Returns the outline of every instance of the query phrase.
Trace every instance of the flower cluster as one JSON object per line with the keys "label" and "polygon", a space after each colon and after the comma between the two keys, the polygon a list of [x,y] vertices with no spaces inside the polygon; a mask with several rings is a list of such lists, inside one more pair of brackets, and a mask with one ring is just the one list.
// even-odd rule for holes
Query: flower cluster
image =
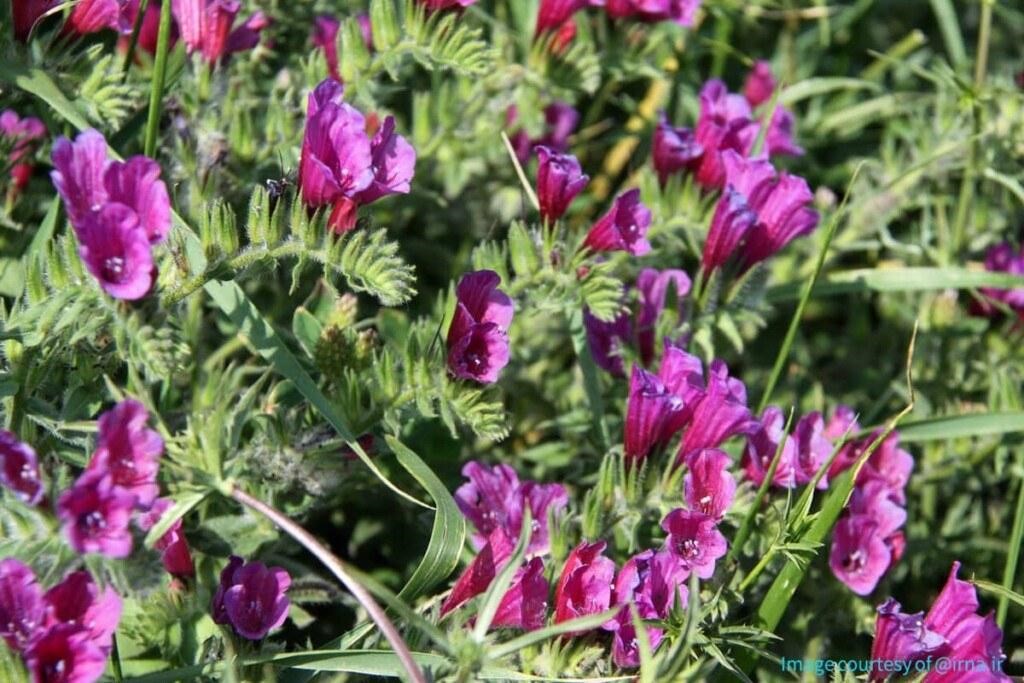
{"label": "flower cluster", "polygon": [[46,132],[45,126],[37,117],[19,117],[17,113],[9,109],[0,113],[0,137],[11,149],[8,153],[7,162],[10,167],[11,185],[9,196],[12,200],[25,188],[32,174],[33,168],[31,158],[36,141],[45,136]]}
{"label": "flower cluster", "polygon": [[[979,300],[972,301],[972,312],[977,315],[988,316],[994,316],[999,312],[996,303],[1012,310],[1019,317],[1024,319],[1024,286],[1011,289],[984,288],[980,290],[985,297]],[[1024,276],[1024,248],[1016,249],[1006,241],[988,248],[985,258],[985,269],[990,272],[1003,273],[1018,276]]]}
{"label": "flower cluster", "polygon": [[336,80],[326,79],[309,95],[299,171],[299,184],[303,201],[312,209],[331,207],[329,223],[334,232],[343,233],[355,228],[358,208],[390,194],[409,192],[417,153],[406,139],[395,132],[395,119],[387,115],[371,140],[363,114],[343,100],[344,86]]}
{"label": "flower cluster", "polygon": [[152,287],[157,273],[151,247],[165,240],[171,225],[171,212],[168,194],[160,175],[160,165],[147,157],[139,155],[122,162],[108,159],[106,139],[98,132],[90,129],[80,134],[74,142],[62,137],[54,143],[52,158],[55,169],[50,175],[62,199],[79,244],[79,253],[87,268],[107,293],[118,299],[135,300],[144,297]]}
{"label": "flower cluster", "polygon": [[[1003,635],[991,612],[984,617],[978,614],[979,604],[974,586],[957,578],[961,563],[954,562],[946,583],[927,613],[904,614],[899,602],[891,597],[877,608],[874,639],[871,654],[871,661],[897,661],[914,662],[931,657],[937,658],[944,657],[951,665],[941,668],[932,668],[923,678],[923,683],[952,683],[969,676],[971,680],[1009,683],[1010,677],[1003,673],[998,665],[1005,659],[1001,646]],[[957,661],[970,664],[984,663],[988,670],[967,674],[971,669],[956,666]],[[888,674],[876,669],[871,675],[871,680],[883,680]]]}
{"label": "flower cluster", "polygon": [[447,364],[449,372],[456,378],[473,380],[482,383],[494,383],[510,358],[508,331],[514,312],[514,306],[510,297],[498,288],[501,282],[500,275],[490,270],[469,272],[461,278],[456,290],[456,306],[447,337]]}
{"label": "flower cluster", "polygon": [[265,637],[270,631],[279,627],[287,617],[290,603],[286,593],[291,584],[291,577],[287,571],[279,567],[268,567],[257,561],[245,563],[241,557],[231,556],[229,562],[221,572],[219,585],[212,599],[211,611],[213,620],[219,624],[232,626],[237,634],[249,640],[259,640]]}
{"label": "flower cluster", "polygon": [[163,449],[163,441],[157,433],[147,428],[148,412],[139,402],[129,399],[118,404],[99,418],[97,447],[84,471],[71,488],[63,493],[58,500],[57,508],[65,536],[72,547],[80,553],[97,553],[116,558],[128,557],[132,549],[130,523],[133,511],[149,511],[159,492],[156,478]]}
{"label": "flower cluster", "polygon": [[66,681],[70,683],[92,683],[102,676],[112,645],[112,637],[120,619],[122,608],[121,598],[110,588],[101,589],[87,572],[79,571],[68,574],[63,581],[44,592],[31,568],[15,559],[0,560],[0,635],[11,649],[20,655],[34,681]]}

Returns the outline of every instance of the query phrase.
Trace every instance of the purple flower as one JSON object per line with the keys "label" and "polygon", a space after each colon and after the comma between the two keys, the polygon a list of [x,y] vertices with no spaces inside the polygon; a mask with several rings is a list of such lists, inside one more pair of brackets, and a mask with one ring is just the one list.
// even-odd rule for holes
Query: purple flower
{"label": "purple flower", "polygon": [[58,514],[62,522],[64,534],[71,546],[79,553],[98,553],[115,558],[128,557],[132,548],[132,539],[129,529],[130,516],[135,504],[135,496],[114,484],[110,475],[98,471],[84,473],[69,490],[62,494],[58,501]]}
{"label": "purple flower", "polygon": [[743,95],[753,108],[771,99],[776,86],[776,82],[770,64],[763,60],[757,60],[744,81]]}
{"label": "purple flower", "polygon": [[508,327],[511,323],[514,310],[512,299],[498,288],[501,282],[497,273],[489,270],[469,272],[462,277],[456,289],[456,309],[447,336],[448,358],[448,370],[457,378],[474,380],[481,383],[494,383],[509,360]]}
{"label": "purple flower", "polygon": [[653,360],[655,352],[655,338],[657,323],[667,304],[667,298],[670,285],[675,292],[677,317],[682,318],[685,298],[691,288],[691,280],[684,271],[676,269],[666,269],[661,271],[651,268],[644,268],[639,273],[636,284],[640,299],[640,305],[637,317],[637,344],[641,362],[648,367]]}
{"label": "purple flower", "polygon": [[629,345],[633,338],[633,327],[630,314],[624,310],[612,321],[608,322],[600,320],[591,314],[589,310],[585,308],[583,312],[584,325],[591,354],[596,364],[610,374],[621,377],[624,373],[624,364],[621,354],[624,345]]}
{"label": "purple flower", "polygon": [[703,513],[715,519],[721,519],[734,499],[737,485],[735,479],[728,470],[731,460],[728,455],[718,449],[706,449],[696,453],[689,461],[689,470],[684,479],[685,499],[689,508]]}
{"label": "purple flower", "polygon": [[424,6],[429,10],[434,11],[450,9],[455,7],[464,8],[474,4],[477,0],[416,0],[420,4]]}
{"label": "purple flower", "polygon": [[42,591],[31,568],[14,558],[0,560],[0,635],[13,651],[22,652],[39,633],[47,621],[47,610]]}
{"label": "purple flower", "polygon": [[236,0],[172,0],[172,11],[180,29],[181,37],[190,55],[199,51],[209,64],[215,64],[231,53],[253,48],[258,44],[260,32],[270,23],[262,12],[255,13],[241,26],[232,31],[232,27],[241,8],[241,3]]}
{"label": "purple flower", "polygon": [[146,296],[152,288],[156,277],[156,270],[151,251],[151,246],[133,211],[122,204],[106,204],[97,212],[87,215],[76,229],[79,240],[79,255],[89,271],[97,280],[104,291],[114,298],[126,300],[137,300]]}
{"label": "purple flower", "polygon": [[[874,639],[871,652],[872,661],[884,660],[913,662],[931,656],[942,656],[948,649],[945,637],[928,629],[924,622],[924,613],[908,614],[902,613],[900,603],[890,598],[877,608]],[[872,671],[871,680],[881,680],[889,677],[890,673],[879,669]]]}
{"label": "purple flower", "polygon": [[338,19],[330,15],[320,15],[315,18],[312,40],[314,46],[323,50],[330,74],[337,81],[342,81],[340,74],[337,46],[337,36],[341,23]]}
{"label": "purple flower", "polygon": [[615,576],[615,563],[603,555],[606,545],[603,540],[591,543],[584,541],[571,551],[562,569],[555,593],[555,624],[580,617],[598,613],[608,609],[611,598],[612,586]]}
{"label": "purple flower", "polygon": [[87,467],[87,471],[110,476],[112,483],[133,496],[137,507],[144,510],[149,508],[160,491],[156,479],[164,444],[158,433],[147,428],[148,412],[142,404],[132,399],[122,401],[98,419],[98,446]]}
{"label": "purple flower", "polygon": [[460,510],[473,524],[476,530],[472,537],[474,545],[478,548],[482,547],[493,530],[497,528],[503,529],[510,538],[518,538],[521,531],[524,508],[529,507],[534,526],[527,550],[528,555],[545,554],[549,549],[549,527],[547,522],[549,511],[559,512],[568,504],[568,494],[562,485],[531,482],[521,482],[513,469],[500,463],[492,468],[472,460],[463,467],[462,473],[469,481],[458,488],[455,493],[455,500]]}
{"label": "purple flower", "polygon": [[40,475],[37,455],[32,447],[22,442],[11,432],[0,430],[0,484],[12,491],[17,498],[26,504],[32,506],[38,505],[43,498],[44,490]]}
{"label": "purple flower", "polygon": [[442,618],[472,598],[485,592],[497,574],[507,562],[514,548],[514,543],[501,527],[496,527],[488,536],[487,541],[457,580],[449,594],[441,605],[440,614]]}
{"label": "purple flower", "polygon": [[331,205],[343,197],[353,197],[370,186],[374,179],[371,145],[365,131],[365,120],[362,114],[343,101],[344,87],[336,81],[328,79],[319,84],[309,96],[299,172],[299,182],[303,200],[311,209]]}
{"label": "purple flower", "polygon": [[[627,561],[619,571],[614,588],[614,604],[624,606],[615,618],[604,625],[603,629],[614,631],[613,648],[613,659],[616,665],[622,668],[631,668],[639,666],[639,648],[631,612],[627,606],[631,603],[635,604],[640,618],[654,620],[665,619],[674,605],[685,607],[688,600],[688,592],[684,582],[688,576],[688,572],[671,552],[664,550],[659,551],[645,550]],[[646,630],[652,652],[657,649],[663,637],[663,629],[649,625]]]}
{"label": "purple flower", "polygon": [[0,113],[0,136],[8,141],[10,145],[10,151],[7,160],[11,168],[11,176],[13,188],[15,195],[27,185],[33,170],[32,160],[24,161],[25,157],[29,155],[38,140],[46,135],[45,125],[38,118],[32,117],[21,118],[12,110],[8,109]]}
{"label": "purple flower", "polygon": [[753,120],[749,105],[742,96],[730,93],[722,81],[715,79],[706,82],[700,93],[700,114],[695,132],[696,140],[703,150],[703,154],[688,166],[695,174],[695,180],[704,189],[721,189],[726,181],[726,170],[722,157],[723,152],[731,150],[744,157],[749,153],[757,136],[758,124]]}
{"label": "purple flower", "polygon": [[709,369],[706,386],[695,401],[689,425],[684,434],[679,453],[679,459],[686,459],[692,453],[705,448],[716,448],[731,436],[749,433],[757,427],[757,422],[752,416],[747,406],[746,390],[742,381],[729,376],[727,365],[722,360],[714,360]]}
{"label": "purple flower", "polygon": [[536,151],[539,161],[537,176],[537,191],[541,216],[547,221],[555,221],[563,216],[572,200],[579,194],[589,181],[589,177],[583,174],[578,160],[572,155],[558,154],[545,146],[537,146]]}
{"label": "purple flower", "polygon": [[874,590],[878,582],[890,566],[892,559],[892,554],[879,530],[878,524],[872,517],[865,515],[850,515],[840,520],[835,527],[829,561],[833,574],[858,595],[868,595]]}
{"label": "purple flower", "polygon": [[677,429],[684,413],[685,404],[681,398],[670,391],[658,377],[635,365],[632,369],[624,428],[624,450],[626,458],[632,461],[643,460],[656,448],[664,445]]}
{"label": "purple flower", "polygon": [[635,256],[645,255],[652,248],[645,236],[651,221],[651,212],[640,201],[640,189],[631,189],[619,195],[615,200],[611,209],[594,224],[585,238],[584,246],[596,252],[625,251]]}
{"label": "purple flower", "polygon": [[796,144],[794,131],[795,123],[795,115],[785,107],[777,106],[773,113],[765,139],[765,148],[771,156],[785,155],[792,156],[800,156],[804,155],[804,149]]}
{"label": "purple flower", "polygon": [[11,4],[12,20],[15,38],[22,42],[26,42],[30,33],[36,22],[40,20],[44,14],[60,4],[58,0],[20,0]]}
{"label": "purple flower", "polygon": [[549,585],[544,575],[544,564],[542,558],[534,557],[517,571],[508,590],[500,602],[491,624],[490,628],[510,628],[529,631],[543,627],[547,612],[548,603]]}
{"label": "purple flower", "polygon": [[865,516],[873,520],[877,526],[876,533],[883,538],[888,538],[894,534],[905,524],[907,517],[906,511],[895,501],[890,496],[890,491],[883,482],[875,480],[856,487],[850,500],[849,507],[850,514]]}
{"label": "purple flower", "polygon": [[[1024,276],[1024,249],[1016,250],[1006,241],[988,248],[985,258],[985,269],[990,272],[1003,273],[1019,276]],[[1007,290],[986,287],[979,290],[988,299],[1003,303],[1019,313],[1024,313],[1024,287],[1019,287]],[[972,303],[972,312],[979,315],[992,316],[998,312],[988,301],[976,302]]]}
{"label": "purple flower", "polygon": [[702,147],[697,141],[692,129],[683,127],[679,128],[673,127],[662,114],[654,132],[652,147],[652,162],[658,176],[660,185],[664,188],[670,176],[693,164],[700,158],[704,151]]}
{"label": "purple flower", "polygon": [[126,2],[122,0],[81,0],[73,7],[63,30],[80,35],[84,35],[100,31],[108,28],[125,32],[129,32],[131,28],[125,8]]}
{"label": "purple flower", "polygon": [[288,572],[278,567],[268,567],[257,561],[245,563],[240,557],[232,556],[220,577],[220,583],[213,598],[212,615],[215,622],[226,625],[230,624],[239,635],[250,640],[261,640],[272,630],[282,625],[288,613],[290,599],[285,595],[292,581]]}
{"label": "purple flower", "polygon": [[[187,579],[195,576],[195,569],[187,541],[182,530],[182,520],[178,519],[170,526],[165,534],[158,539],[154,545],[154,549],[161,553],[161,561],[166,571],[177,579]],[[172,499],[160,498],[155,501],[150,509],[137,517],[137,524],[142,531],[149,531],[173,505]]]}
{"label": "purple flower", "polygon": [[[801,485],[809,483],[820,469],[828,462],[833,450],[833,443],[825,434],[825,425],[822,415],[818,412],[812,412],[802,417],[797,423],[794,429],[794,439],[796,443],[796,484]],[[824,490],[828,487],[828,477],[826,473],[818,483],[817,488]]]}
{"label": "purple flower", "polygon": [[122,609],[122,601],[112,588],[107,587],[101,591],[87,571],[76,571],[67,575],[62,582],[45,593],[45,600],[49,606],[51,619],[63,624],[73,624],[85,630],[92,642],[105,652],[110,650],[112,643],[112,637],[118,626]]}
{"label": "purple flower", "polygon": [[606,0],[605,6],[608,13],[612,18],[629,18],[647,23],[656,23],[662,21],[672,21],[684,27],[688,27],[693,25],[696,13],[700,6],[702,0]]}
{"label": "purple flower", "polygon": [[390,194],[410,192],[410,182],[414,174],[416,155],[415,150],[404,137],[395,133],[395,119],[391,116],[387,116],[371,142],[371,153],[373,178],[369,186],[355,196],[356,201],[363,206]]}
{"label": "purple flower", "polygon": [[590,4],[590,0],[540,0],[535,30],[535,36],[539,36],[545,32],[556,31],[579,10],[585,8]]}
{"label": "purple flower", "polygon": [[106,665],[107,653],[94,643],[86,630],[73,624],[58,624],[48,629],[30,644],[24,654],[25,663],[34,683],[93,683],[101,677]]}
{"label": "purple flower", "polygon": [[710,273],[726,264],[748,240],[756,226],[757,216],[746,198],[734,186],[726,185],[716,205],[703,251],[701,265],[705,273]]}
{"label": "purple flower", "polygon": [[568,103],[557,101],[548,105],[544,110],[544,115],[547,131],[537,143],[546,147],[558,153],[563,153],[568,147],[568,139],[576,129],[580,118],[578,111]]}
{"label": "purple flower", "polygon": [[[894,501],[900,504],[905,504],[905,488],[909,480],[914,464],[913,457],[906,451],[898,447],[899,441],[899,432],[893,432],[885,439],[871,455],[859,474],[857,484],[860,485],[869,481],[876,480],[883,484]],[[877,436],[877,432],[865,441],[870,444]]]}
{"label": "purple flower", "polygon": [[[742,461],[747,476],[755,485],[760,486],[766,476],[776,452],[783,437],[785,417],[777,406],[768,406],[763,413],[756,430],[748,438]],[[786,488],[795,488],[797,471],[796,444],[792,439],[786,438],[772,482],[776,486]]]}
{"label": "purple flower", "polygon": [[666,542],[668,548],[676,557],[687,572],[695,573],[699,578],[708,579],[713,575],[716,560],[726,554],[728,543],[717,527],[715,519],[701,512],[683,509],[675,509],[666,516],[662,522],[662,527],[669,536]]}

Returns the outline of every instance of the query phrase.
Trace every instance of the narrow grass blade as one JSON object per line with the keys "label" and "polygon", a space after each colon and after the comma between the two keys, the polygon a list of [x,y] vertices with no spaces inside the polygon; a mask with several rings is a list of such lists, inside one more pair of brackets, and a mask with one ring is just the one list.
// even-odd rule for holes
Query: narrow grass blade
{"label": "narrow grass blade", "polygon": [[532,645],[566,633],[589,631],[599,627],[618,613],[619,608],[613,608],[600,613],[580,617],[566,621],[544,628],[526,633],[494,647],[490,652],[491,659],[500,659]]}
{"label": "narrow grass blade", "polygon": [[205,490],[206,491],[190,492],[174,497],[174,504],[162,515],[160,519],[148,532],[144,541],[145,546],[151,548],[170,528],[176,522],[185,516],[208,496],[213,491]]}
{"label": "narrow grass blade", "polygon": [[902,442],[920,442],[994,435],[1009,433],[1024,432],[1024,412],[1001,412],[944,416],[905,423],[900,427],[900,437]]}
{"label": "narrow grass blade", "polygon": [[973,580],[969,582],[984,591],[1000,597],[1000,600],[1011,601],[1024,609],[1024,595],[1021,594],[997,584],[983,580]]}
{"label": "narrow grass blade", "polygon": [[590,353],[583,321],[582,311],[574,311],[569,320],[570,331],[577,360],[583,378],[584,388],[590,408],[590,412],[596,437],[601,448],[606,451],[611,445],[609,432],[604,417],[605,413],[600,381],[599,370]]}
{"label": "narrow grass blade", "polygon": [[516,547],[505,565],[492,582],[480,603],[477,619],[473,632],[474,639],[478,642],[483,642],[496,614],[502,600],[511,584],[514,574],[521,567],[532,530],[532,520],[529,508],[524,506],[522,528]]}
{"label": "narrow grass blade", "polygon": [[1006,618],[1009,602],[1012,598],[1008,593],[1011,592],[1015,582],[1017,567],[1019,562],[1024,534],[1024,478],[1019,478],[1016,508],[1008,547],[1006,563],[1004,567],[1002,586],[1006,593],[1000,593],[997,611],[997,622],[1001,628],[1005,628]]}
{"label": "narrow grass blade", "polygon": [[[892,268],[858,269],[830,274],[814,287],[811,296],[820,297],[854,293],[875,292],[884,293],[899,292],[937,291],[949,289],[971,289],[985,287],[1008,289],[1024,286],[1024,277],[1002,273],[951,267],[899,267]],[[780,303],[794,300],[801,295],[801,283],[786,283],[769,289],[765,297],[769,302]]]}
{"label": "narrow grass blade", "polygon": [[962,34],[957,19],[959,14],[954,7],[952,0],[931,0],[932,9],[937,19],[946,49],[951,61],[954,66],[962,66],[967,60],[967,55]]}

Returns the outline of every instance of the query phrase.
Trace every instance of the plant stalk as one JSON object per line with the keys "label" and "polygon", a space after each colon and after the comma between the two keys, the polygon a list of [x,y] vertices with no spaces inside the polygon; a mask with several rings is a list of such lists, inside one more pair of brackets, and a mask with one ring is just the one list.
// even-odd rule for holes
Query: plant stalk
{"label": "plant stalk", "polygon": [[162,2],[161,9],[156,53],[144,145],[144,152],[147,157],[154,158],[156,148],[163,93],[165,80],[169,47],[171,16],[171,1]]}
{"label": "plant stalk", "polygon": [[[1007,591],[1013,590],[1017,566],[1021,554],[1022,538],[1024,534],[1024,477],[1021,477],[1019,484],[1016,509],[1011,534],[1006,563],[1003,574],[1002,585]],[[1005,622],[1009,604],[1008,596],[1000,595],[997,610],[997,624],[1005,630]]]}

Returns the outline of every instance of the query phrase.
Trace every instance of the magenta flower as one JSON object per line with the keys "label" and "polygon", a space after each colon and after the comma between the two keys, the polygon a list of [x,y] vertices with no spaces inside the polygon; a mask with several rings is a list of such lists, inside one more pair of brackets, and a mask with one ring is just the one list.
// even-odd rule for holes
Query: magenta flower
{"label": "magenta flower", "polygon": [[156,276],[156,266],[153,260],[150,243],[138,221],[138,216],[129,208],[121,204],[106,204],[98,211],[87,215],[77,227],[76,232],[79,239],[79,255],[88,270],[97,280],[101,288],[115,299],[137,300],[146,296],[153,287]]}
{"label": "magenta flower", "polygon": [[129,21],[125,0],[80,0],[74,5],[63,30],[80,35],[84,35],[104,30],[109,28],[126,33],[131,31],[132,27]]}
{"label": "magenta flower", "polygon": [[30,644],[24,653],[25,663],[34,683],[93,683],[101,678],[106,665],[107,654],[91,640],[89,633],[80,627],[73,624],[58,624],[49,628]]}
{"label": "magenta flower", "polygon": [[545,32],[558,31],[577,11],[586,7],[590,4],[590,0],[540,0],[535,30],[535,36],[539,36]]}
{"label": "magenta flower", "polygon": [[696,574],[699,578],[708,579],[713,575],[716,561],[726,553],[728,546],[726,539],[717,528],[715,519],[701,512],[683,509],[675,509],[666,516],[662,522],[662,527],[669,536],[666,542],[667,547],[678,559],[685,570]]}
{"label": "magenta flower", "polygon": [[101,591],[87,571],[76,571],[67,575],[62,582],[50,589],[45,595],[45,600],[49,607],[51,619],[62,624],[73,624],[85,630],[93,644],[97,645],[103,652],[108,652],[112,644],[112,637],[119,623],[122,609],[122,601],[112,588],[107,587]]}
{"label": "magenta flower", "polygon": [[99,553],[116,559],[129,556],[132,548],[132,539],[129,529],[131,513],[135,505],[135,496],[114,484],[110,475],[102,472],[87,472],[76,481],[72,488],[61,495],[58,501],[58,514],[62,522],[64,534],[71,546],[79,553]]}
{"label": "magenta flower", "polygon": [[744,82],[743,95],[753,108],[771,99],[776,86],[776,82],[770,65],[767,61],[759,60],[754,63]]}
{"label": "magenta flower", "polygon": [[704,151],[702,146],[698,143],[693,131],[689,128],[677,128],[670,125],[663,113],[654,132],[652,147],[652,162],[659,179],[660,186],[664,188],[670,176],[690,166],[699,160]]}
{"label": "magenta flower", "polygon": [[[905,488],[909,480],[914,464],[913,457],[905,450],[899,448],[899,432],[893,432],[885,439],[871,455],[858,477],[857,484],[861,485],[869,481],[876,480],[883,484],[894,501],[900,504],[905,504]],[[865,440],[865,444],[870,444],[878,436],[877,431]]]}
{"label": "magenta flower", "polygon": [[621,194],[615,199],[611,209],[594,224],[585,238],[584,246],[595,252],[625,251],[636,257],[650,252],[651,246],[645,237],[651,221],[651,212],[640,201],[640,189],[631,189]]}
{"label": "magenta flower", "polygon": [[458,379],[469,379],[482,383],[494,383],[509,360],[508,328],[512,320],[514,309],[512,299],[498,288],[501,282],[499,275],[493,271],[483,270],[468,273],[462,277],[456,289],[456,308],[447,334],[448,360],[449,371]]}
{"label": "magenta flower", "polygon": [[757,222],[757,215],[750,205],[746,197],[731,185],[726,185],[716,205],[702,255],[701,266],[706,273],[710,273],[726,264],[749,240]]}
{"label": "magenta flower", "polygon": [[233,32],[232,27],[241,8],[241,3],[236,0],[172,0],[172,10],[180,30],[181,37],[189,54],[199,52],[209,64],[213,65],[232,53],[253,48],[258,44],[261,32],[270,22],[262,12],[255,13]]}
{"label": "magenta flower", "polygon": [[453,8],[464,8],[474,4],[478,0],[416,0],[421,4],[431,11],[445,10]]}
{"label": "magenta flower", "polygon": [[395,119],[391,116],[387,116],[371,142],[371,153],[373,178],[369,186],[354,196],[358,204],[365,205],[387,195],[399,193],[404,194],[410,191],[410,182],[414,174],[416,152],[404,137],[395,133]]}
{"label": "magenta flower", "polygon": [[[766,476],[779,445],[784,436],[785,416],[777,406],[768,406],[763,413],[756,430],[748,438],[742,461],[746,475],[755,485],[760,486]],[[795,488],[797,472],[796,445],[792,439],[786,438],[772,482],[774,486],[786,488]]]}
{"label": "magenta flower", "polygon": [[603,555],[606,545],[603,540],[591,543],[584,541],[571,551],[562,569],[555,593],[555,624],[576,618],[598,613],[608,609],[611,599],[612,586],[615,576],[615,563]]}
{"label": "magenta flower", "polygon": [[637,315],[637,329],[636,340],[641,362],[648,367],[653,360],[655,352],[655,339],[657,324],[666,307],[670,286],[676,298],[676,313],[681,323],[686,295],[690,293],[691,285],[690,277],[683,271],[676,269],[666,269],[661,271],[651,268],[643,268],[638,275],[636,285],[639,295],[639,309]]}
{"label": "magenta flower", "polygon": [[691,454],[704,448],[716,448],[729,438],[738,434],[747,434],[756,429],[757,423],[747,406],[746,390],[742,381],[729,376],[728,368],[722,360],[714,360],[709,367],[705,388],[694,401],[689,425],[684,434],[679,453],[679,459],[686,459]]}
{"label": "magenta flower", "polygon": [[13,558],[0,560],[0,635],[11,649],[21,653],[39,633],[46,623],[48,617],[42,589],[37,582],[35,574],[30,567]]}
{"label": "magenta flower", "polygon": [[606,10],[611,18],[628,18],[647,23],[656,23],[662,21],[671,21],[683,26],[688,27],[693,25],[696,13],[700,6],[702,0],[606,0],[605,4]]}
{"label": "magenta flower", "polygon": [[[688,592],[685,583],[689,573],[671,552],[664,550],[658,551],[646,550],[629,559],[619,571],[614,588],[614,604],[624,606],[617,616],[602,627],[606,630],[614,631],[613,648],[613,660],[619,668],[633,668],[639,666],[639,647],[629,605],[635,604],[640,618],[654,620],[665,619],[674,605],[685,607],[688,601]],[[653,626],[646,626],[647,635],[652,651],[657,649],[663,637],[663,629]]]}
{"label": "magenta flower", "polygon": [[[820,469],[828,462],[833,450],[833,443],[825,434],[825,425],[822,415],[818,412],[812,412],[802,417],[797,423],[794,429],[794,439],[796,443],[796,484],[801,485],[809,483]],[[824,490],[828,487],[828,477],[826,472],[818,483],[817,488]]]}
{"label": "magenta flower", "polygon": [[27,505],[34,506],[40,503],[44,494],[44,489],[40,476],[38,458],[32,447],[18,440],[14,434],[0,429],[0,484],[12,491],[16,497]]}
{"label": "magenta flower", "polygon": [[572,155],[558,154],[543,146],[535,147],[539,162],[537,177],[537,192],[541,216],[547,221],[555,221],[563,216],[572,200],[579,194],[589,181],[589,177],[583,174],[578,160]]}
{"label": "magenta flower", "polygon": [[[161,561],[166,571],[174,577],[182,580],[195,577],[195,570],[189,547],[182,529],[182,519],[175,521],[163,536],[154,543],[154,549],[161,553]],[[160,498],[155,501],[150,509],[138,517],[136,521],[142,531],[147,532],[154,526],[173,505],[173,501],[168,498]]]}
{"label": "magenta flower", "polygon": [[872,517],[865,515],[850,515],[840,520],[835,527],[829,561],[833,574],[858,595],[867,595],[871,593],[892,562],[892,554],[879,530],[878,525]]}
{"label": "magenta flower", "polygon": [[883,482],[877,480],[868,482],[855,488],[849,503],[849,514],[865,516],[873,520],[877,524],[876,533],[883,538],[887,538],[893,535],[905,524],[907,517],[906,511],[895,501],[890,496],[890,491]]}
{"label": "magenta flower", "polygon": [[329,70],[330,75],[337,81],[343,81],[340,75],[337,45],[337,36],[341,23],[338,19],[330,15],[320,15],[315,18],[312,39],[313,45],[323,50]]}
{"label": "magenta flower", "polygon": [[544,110],[544,117],[546,125],[546,133],[536,142],[558,153],[564,153],[568,148],[568,140],[575,130],[579,122],[580,116],[578,111],[568,103],[557,101],[548,105]]}
{"label": "magenta flower", "polygon": [[156,479],[164,444],[158,433],[147,428],[148,412],[142,404],[132,399],[126,399],[101,416],[98,421],[99,434],[97,448],[85,471],[110,476],[112,483],[133,496],[137,507],[144,510],[149,508],[160,491]]}
{"label": "magenta flower", "polygon": [[682,399],[667,388],[660,378],[635,365],[632,369],[624,428],[624,452],[627,459],[631,461],[643,460],[655,449],[664,445],[678,429],[685,415],[684,410],[687,407]]}
{"label": "magenta flower", "polygon": [[487,541],[457,580],[449,594],[441,605],[440,614],[442,618],[472,598],[485,592],[491,583],[507,562],[513,551],[515,544],[501,527],[496,527],[488,536]]}
{"label": "magenta flower", "polygon": [[543,627],[547,612],[548,603],[549,585],[544,575],[544,564],[542,558],[534,557],[517,571],[508,590],[500,602],[491,624],[490,628],[509,628],[530,631]]}
{"label": "magenta flower", "polygon": [[721,189],[726,181],[726,170],[722,157],[723,152],[730,150],[744,157],[749,153],[757,136],[758,124],[752,117],[749,105],[742,96],[730,93],[722,81],[715,79],[706,82],[700,93],[700,114],[695,132],[697,143],[702,147],[703,155],[688,166],[694,171],[696,182],[704,189]]}
{"label": "magenta flower", "polygon": [[735,479],[728,470],[732,459],[722,451],[714,449],[708,449],[697,452],[689,461],[690,470],[684,478],[685,499],[689,508],[703,513],[715,519],[721,519],[734,499],[737,485]]}
{"label": "magenta flower", "polygon": [[38,118],[32,117],[21,118],[12,110],[8,109],[0,113],[0,137],[8,141],[11,146],[7,159],[10,166],[14,196],[27,185],[34,167],[30,160],[24,160],[30,154],[37,141],[46,135],[45,125]]}
{"label": "magenta flower", "polygon": [[60,4],[58,0],[19,0],[11,3],[12,19],[15,38],[22,42],[26,42],[30,33],[36,22],[40,20],[44,14]]}
{"label": "magenta flower", "polygon": [[591,314],[589,310],[585,308],[583,312],[583,318],[589,349],[592,357],[596,364],[610,374],[620,377],[624,375],[624,365],[622,355],[623,347],[631,344],[633,339],[633,327],[630,314],[624,310],[615,319],[609,322],[600,320]]}
{"label": "magenta flower", "polygon": [[[900,603],[890,598],[877,608],[874,639],[871,652],[872,662],[881,660],[915,662],[931,655],[935,657],[944,655],[948,650],[948,644],[943,636],[928,629],[924,622],[924,613],[908,614],[902,613]],[[880,669],[872,671],[871,680],[883,680],[891,674]]]}
{"label": "magenta flower", "polygon": [[791,111],[778,105],[773,113],[765,139],[765,148],[771,156],[785,155],[792,156],[802,156],[806,151],[795,142],[795,116]]}
{"label": "magenta flower", "polygon": [[500,463],[492,468],[472,460],[463,467],[462,473],[469,481],[456,490],[454,497],[460,510],[476,529],[472,539],[475,547],[481,548],[494,529],[500,528],[512,539],[520,536],[524,509],[529,506],[534,527],[527,549],[527,556],[546,554],[549,549],[549,513],[562,511],[568,503],[568,494],[561,484],[542,484],[534,482],[521,482],[513,469]]}
{"label": "magenta flower", "polygon": [[827,438],[834,441],[838,441],[846,436],[847,432],[854,434],[860,430],[855,411],[849,406],[839,404],[835,409],[829,420],[825,425],[823,434]]}
{"label": "magenta flower", "polygon": [[213,598],[212,607],[212,617],[216,623],[232,626],[239,635],[249,640],[259,640],[267,636],[269,632],[281,626],[287,616],[290,602],[286,594],[292,580],[287,571],[278,567],[266,567],[263,563],[255,561],[246,563],[240,557],[232,556],[220,576],[220,583]]}
{"label": "magenta flower", "polygon": [[[1024,249],[1016,250],[1007,242],[1002,242],[989,248],[986,253],[984,265],[986,270],[990,272],[1005,273],[1018,276],[1024,276]],[[1024,314],[1024,286],[1006,290],[985,287],[979,291],[988,299],[1005,304],[1019,314]],[[971,312],[977,315],[994,316],[999,311],[986,300],[981,301],[972,301]]]}
{"label": "magenta flower", "polygon": [[[150,0],[147,4],[138,35],[137,47],[151,55],[155,55],[157,46],[159,29],[159,20],[162,0]],[[133,27],[137,18],[141,0],[128,0],[125,10],[129,24]],[[169,37],[169,49],[173,49],[179,38],[177,25],[172,16],[171,29]],[[118,44],[118,48],[126,52],[130,44],[130,35],[122,34]]]}

